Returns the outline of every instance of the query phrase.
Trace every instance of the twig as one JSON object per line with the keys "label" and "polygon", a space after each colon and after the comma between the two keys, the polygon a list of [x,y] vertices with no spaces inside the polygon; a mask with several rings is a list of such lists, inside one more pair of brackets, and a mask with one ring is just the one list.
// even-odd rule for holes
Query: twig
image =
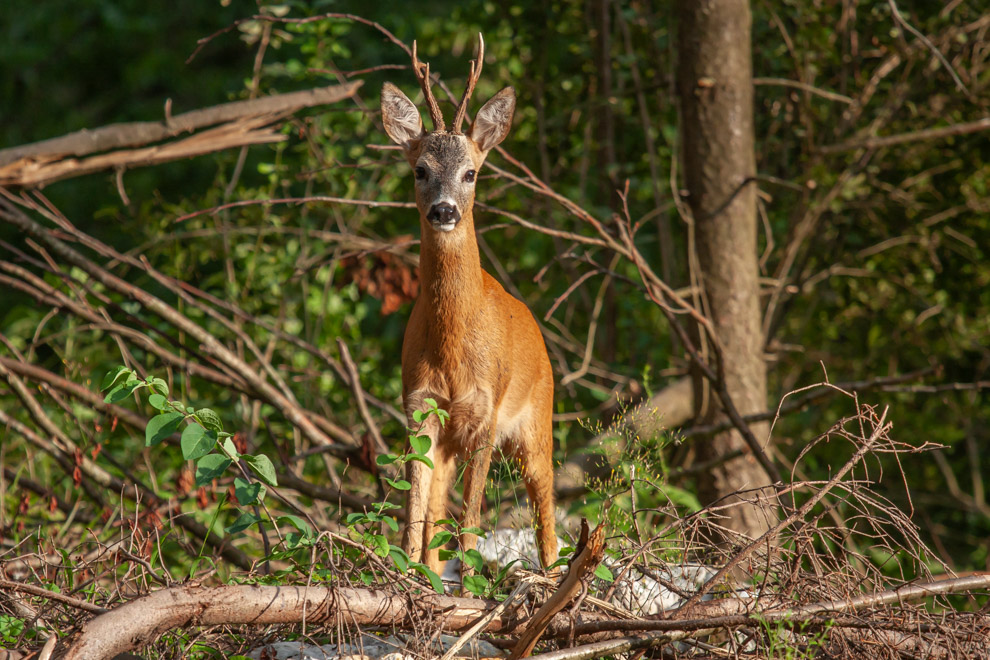
{"label": "twig", "polygon": [[827,484],[817,492],[799,508],[737,553],[704,584],[684,605],[681,610],[686,611],[693,606],[736,566],[756,549],[775,537],[784,529],[803,517],[835,487],[841,480],[873,447],[881,436],[885,434],[889,428],[886,419],[886,408],[879,419],[875,420],[872,434]]}
{"label": "twig", "polygon": [[853,99],[847,96],[819,88],[809,84],[784,78],[770,77],[754,77],[753,84],[759,86],[783,86],[801,90],[830,100],[848,104],[854,103]]}
{"label": "twig", "polygon": [[75,608],[88,612],[98,614],[102,614],[110,610],[80,599],[39,587],[15,581],[0,579],[0,589],[6,589],[44,598],[63,603]]}
{"label": "twig", "polygon": [[439,660],[452,660],[461,648],[485,629],[489,623],[510,607],[514,607],[516,603],[522,601],[534,585],[534,575],[522,579],[509,595],[497,606],[490,610],[462,634],[460,638],[453,643]]}
{"label": "twig", "polygon": [[827,154],[864,148],[869,149],[875,149],[913,142],[941,139],[954,136],[980,132],[990,129],[990,116],[978,120],[941,127],[918,130],[889,136],[873,137],[852,140],[834,145],[825,145],[820,148],[821,153]]}
{"label": "twig", "polygon": [[[841,390],[852,392],[860,392],[876,389],[883,391],[905,391],[899,384],[919,379],[934,372],[933,368],[926,369],[898,376],[889,376],[834,384],[827,387],[822,383],[810,386],[813,390],[804,395],[781,405],[777,409],[741,416],[746,423],[770,420],[805,408],[829,397]],[[680,432],[680,437],[687,438],[710,435],[732,427],[730,420],[719,423],[701,426],[688,427]],[[990,382],[978,382],[972,384],[960,383],[938,386],[904,386],[909,391],[937,391],[971,389],[980,389],[981,384],[990,387]],[[914,388],[933,388],[921,390]]]}
{"label": "twig", "polygon": [[337,342],[342,362],[350,377],[350,384],[360,415],[364,421],[368,432],[372,435],[376,449],[381,454],[388,453],[388,447],[382,437],[377,425],[371,417],[365,400],[366,395],[361,385],[357,368],[343,339],[338,337]]}
{"label": "twig", "polygon": [[953,79],[958,89],[971,98],[971,93],[959,77],[954,68],[936,46],[923,34],[906,21],[901,14],[894,0],[887,0],[889,5],[895,22],[918,38],[932,53],[947,70]]}
{"label": "twig", "polygon": [[0,199],[0,218],[18,227],[23,231],[47,244],[60,259],[79,267],[107,287],[131,298],[167,322],[185,332],[199,342],[205,352],[221,361],[232,369],[256,391],[277,406],[288,421],[298,428],[312,441],[318,444],[334,444],[324,432],[317,428],[305,414],[276,388],[262,378],[247,364],[211,334],[157,297],[100,268],[58,239],[5,200]]}
{"label": "twig", "polygon": [[212,214],[229,209],[250,206],[260,206],[267,207],[280,204],[303,204],[316,202],[337,203],[361,206],[367,206],[371,208],[385,207],[394,208],[414,208],[416,203],[408,202],[400,202],[353,199],[319,195],[302,197],[255,200],[243,200],[220,205],[206,209],[201,209],[178,217],[172,222],[179,223],[206,214]]}

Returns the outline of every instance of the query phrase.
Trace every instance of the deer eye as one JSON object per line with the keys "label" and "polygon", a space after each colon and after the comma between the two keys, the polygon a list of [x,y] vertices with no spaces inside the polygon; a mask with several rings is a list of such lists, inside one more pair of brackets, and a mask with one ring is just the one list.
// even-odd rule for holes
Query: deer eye
{"label": "deer eye", "polygon": [[416,180],[425,180],[427,177],[427,170],[423,167],[419,166],[414,169],[415,175]]}
{"label": "deer eye", "polygon": [[471,183],[475,181],[476,171],[474,170],[470,170],[465,173],[463,180],[466,182]]}

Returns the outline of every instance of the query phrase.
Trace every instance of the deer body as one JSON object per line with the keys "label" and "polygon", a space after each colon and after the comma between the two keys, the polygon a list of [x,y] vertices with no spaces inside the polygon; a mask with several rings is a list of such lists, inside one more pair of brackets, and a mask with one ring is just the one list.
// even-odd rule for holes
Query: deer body
{"label": "deer body", "polygon": [[[482,108],[468,134],[459,133],[460,120],[481,66],[474,69],[452,131],[447,131],[429,87],[428,64],[423,75],[414,50],[414,68],[427,96],[436,131],[425,132],[416,106],[393,85],[386,83],[382,93],[383,119],[387,133],[401,148],[416,174],[416,198],[421,223],[420,292],[406,329],[402,351],[403,403],[409,426],[415,428],[413,413],[425,410],[424,398],[432,398],[451,415],[445,427],[432,415],[419,432],[430,437],[433,469],[419,462],[409,463],[410,488],[403,547],[410,557],[439,572],[438,549],[426,550],[436,530],[435,521],[447,518],[446,502],[460,463],[465,462],[463,528],[477,527],[492,451],[498,446],[519,462],[526,488],[535,510],[541,561],[548,567],[557,558],[552,481],[552,371],[540,330],[530,311],[481,268],[473,218],[474,182],[489,150],[503,140],[510,126],[515,100],[512,88],[503,89]],[[462,550],[475,548],[476,536],[467,533],[461,537]]]}

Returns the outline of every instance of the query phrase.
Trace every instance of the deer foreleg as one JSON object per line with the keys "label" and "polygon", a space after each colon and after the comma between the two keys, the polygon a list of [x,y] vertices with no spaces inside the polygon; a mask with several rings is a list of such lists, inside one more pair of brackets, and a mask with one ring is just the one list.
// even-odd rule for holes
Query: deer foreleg
{"label": "deer foreleg", "polygon": [[441,565],[439,557],[439,548],[428,548],[433,537],[441,528],[435,521],[447,518],[446,506],[449,490],[453,481],[455,466],[455,456],[450,452],[441,450],[436,451],[433,459],[434,467],[429,484],[429,491],[426,512],[426,523],[423,528],[422,546],[424,559],[423,561],[430,569],[439,574],[441,570]]}
{"label": "deer foreleg", "polygon": [[[481,435],[481,441],[477,450],[469,459],[466,465],[464,475],[464,506],[462,524],[462,529],[480,527],[480,511],[494,447],[494,439],[495,423],[493,419],[491,427]],[[477,542],[477,535],[473,533],[462,533],[459,538],[461,551],[466,552],[475,549]],[[462,562],[461,572],[462,582],[464,577],[472,574],[472,569],[466,562]]]}
{"label": "deer foreleg", "polygon": [[[419,461],[410,461],[407,465],[407,477],[411,485],[407,498],[406,515],[407,524],[404,532],[402,546],[411,561],[424,562],[423,551],[425,547],[423,540],[427,532],[428,506],[430,498],[430,485],[433,478],[433,470],[427,465]],[[420,429],[418,434],[431,438],[431,446],[426,456],[435,463],[437,454],[436,447],[439,437],[440,426],[432,415]],[[410,426],[412,421],[410,415]]]}

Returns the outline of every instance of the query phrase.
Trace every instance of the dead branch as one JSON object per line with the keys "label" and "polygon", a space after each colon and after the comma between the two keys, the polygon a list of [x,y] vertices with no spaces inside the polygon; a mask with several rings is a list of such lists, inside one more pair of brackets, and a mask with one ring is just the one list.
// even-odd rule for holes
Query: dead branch
{"label": "dead branch", "polygon": [[[435,626],[454,631],[466,630],[500,604],[493,601],[433,594],[416,594],[348,587],[296,586],[239,586],[207,588],[188,586],[164,589],[131,601],[91,620],[83,625],[79,636],[67,649],[65,660],[101,659],[141,647],[171,629],[226,624],[266,625],[280,623],[301,623],[305,611],[307,622],[411,628],[418,620],[427,619]],[[528,620],[519,620],[513,612],[504,612],[486,626],[485,631],[510,634],[528,624]],[[563,628],[570,622],[561,616],[555,627]]]}
{"label": "dead branch", "polygon": [[0,218],[18,227],[28,234],[44,243],[63,261],[78,266],[109,288],[134,300],[167,322],[187,333],[196,340],[207,354],[218,359],[233,370],[257,392],[278,407],[288,420],[312,441],[321,445],[334,444],[322,430],[317,427],[295,402],[291,401],[278,389],[264,379],[242,359],[203,328],[190,320],[159,298],[100,268],[60,240],[56,238],[42,226],[4,199],[0,199]]}
{"label": "dead branch", "polygon": [[108,169],[122,170],[131,167],[143,167],[243,146],[284,141],[286,137],[278,132],[277,127],[271,125],[286,116],[279,114],[242,119],[203,131],[187,138],[146,148],[116,151],[83,159],[63,158],[56,160],[22,159],[0,169],[0,185],[13,186],[39,186]]}
{"label": "dead branch", "polygon": [[77,598],[32,585],[3,579],[0,579],[0,589],[19,592],[60,602],[81,610],[96,614],[103,614],[109,611],[107,609]]}
{"label": "dead branch", "polygon": [[222,104],[185,113],[157,122],[138,122],[115,124],[92,130],[86,129],[55,138],[0,150],[0,185],[28,185],[16,181],[14,173],[35,163],[52,163],[66,157],[78,157],[100,152],[149,144],[222,123],[231,123],[263,117],[276,118],[305,108],[334,103],[354,95],[363,82],[357,81],[351,83]]}
{"label": "dead branch", "polygon": [[604,538],[605,526],[601,523],[589,536],[589,527],[586,519],[582,519],[582,531],[575,558],[571,563],[567,575],[556,591],[532,618],[510,654],[509,660],[518,660],[529,656],[535,646],[546,630],[552,618],[577,596],[579,592],[587,590],[587,582],[603,558],[605,549]]}

